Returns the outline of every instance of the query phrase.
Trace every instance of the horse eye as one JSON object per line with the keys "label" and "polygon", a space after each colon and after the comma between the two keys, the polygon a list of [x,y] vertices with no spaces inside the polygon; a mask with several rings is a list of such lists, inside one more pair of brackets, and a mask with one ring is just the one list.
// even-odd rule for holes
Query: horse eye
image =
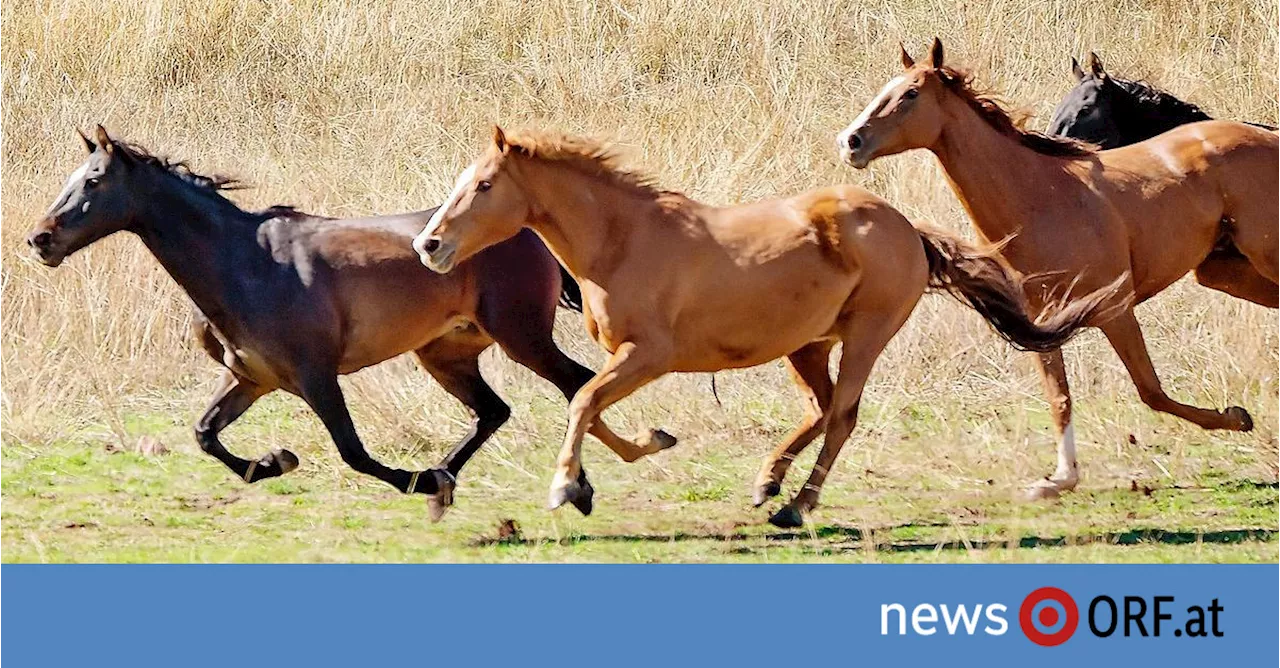
{"label": "horse eye", "polygon": [[909,99],[913,99],[917,97],[919,93],[919,89],[915,88],[912,88],[907,90],[904,94],[904,98]]}
{"label": "horse eye", "polygon": [[85,181],[85,187],[89,189],[96,188],[100,184],[100,180],[96,178],[90,178]]}
{"label": "horse eye", "polygon": [[484,192],[489,190],[492,186],[491,182],[487,180],[482,180],[477,183],[476,188],[477,192]]}

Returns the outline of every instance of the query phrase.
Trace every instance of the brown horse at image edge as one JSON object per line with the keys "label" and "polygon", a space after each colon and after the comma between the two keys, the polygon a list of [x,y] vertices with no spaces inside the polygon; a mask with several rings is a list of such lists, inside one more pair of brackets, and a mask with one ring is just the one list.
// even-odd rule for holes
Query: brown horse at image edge
{"label": "brown horse at image edge", "polygon": [[[1148,140],[1102,152],[1087,144],[1021,129],[992,97],[974,92],[969,74],[945,65],[943,44],[936,38],[928,60],[918,63],[902,49],[903,73],[889,81],[851,125],[837,136],[837,152],[857,169],[883,157],[922,147],[934,153],[983,240],[1000,242],[999,255],[1026,278],[1027,296],[1033,305],[1044,303],[1071,288],[1091,290],[1123,278],[1123,293],[1135,296],[1115,317],[1089,323],[1101,329],[1136,385],[1140,399],[1150,408],[1182,418],[1206,429],[1251,430],[1254,423],[1246,410],[1236,405],[1220,411],[1183,404],[1169,397],[1160,384],[1132,307],[1158,294],[1190,271],[1200,284],[1272,309],[1277,307],[1280,152],[1276,134],[1250,125],[1226,121],[1206,121],[1183,125]],[[1079,481],[1070,395],[1061,351],[1044,351],[1037,358],[1059,439],[1056,472],[1028,489],[1032,498],[1051,497],[1074,488]]]}

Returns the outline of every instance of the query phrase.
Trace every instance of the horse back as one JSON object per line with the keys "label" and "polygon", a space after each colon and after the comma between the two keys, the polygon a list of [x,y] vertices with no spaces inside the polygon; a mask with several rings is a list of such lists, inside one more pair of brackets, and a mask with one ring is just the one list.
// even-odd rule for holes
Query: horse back
{"label": "horse back", "polygon": [[465,262],[455,272],[442,276],[424,267],[412,247],[412,238],[427,224],[431,210],[397,215],[347,219],[332,219],[296,213],[268,220],[260,227],[259,240],[280,265],[293,268],[285,274],[297,277],[293,291],[298,293],[281,307],[293,311],[291,318],[301,327],[324,328],[324,335],[314,331],[308,338],[334,340],[340,373],[348,373],[415,349],[474,318],[476,302],[474,268]]}
{"label": "horse back", "polygon": [[899,211],[879,196],[856,186],[842,185],[812,191],[793,199],[798,207],[802,207],[820,250],[827,261],[846,268],[886,262],[902,268],[911,266],[922,258],[919,233]]}

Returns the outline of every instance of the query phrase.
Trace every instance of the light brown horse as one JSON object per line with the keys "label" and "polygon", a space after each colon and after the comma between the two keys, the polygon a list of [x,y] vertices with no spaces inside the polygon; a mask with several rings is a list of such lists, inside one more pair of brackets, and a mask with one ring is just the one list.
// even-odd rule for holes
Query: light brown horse
{"label": "light brown horse", "polygon": [[[1222,121],[1192,123],[1131,146],[1104,151],[1074,141],[1022,130],[993,99],[974,92],[967,73],[945,66],[942,42],[935,40],[929,60],[918,64],[902,49],[903,73],[886,84],[874,100],[837,139],[839,154],[851,165],[860,169],[877,158],[923,147],[935,153],[982,239],[1006,240],[999,253],[1015,269],[1030,277],[1025,286],[1034,305],[1074,284],[1083,289],[1097,288],[1127,274],[1126,286],[1138,303],[1150,298],[1192,270],[1201,284],[1274,309],[1277,305],[1277,134],[1244,124]],[[1180,403],[1165,395],[1149,357],[1138,322],[1129,306],[1116,318],[1097,323],[1125,365],[1144,404],[1209,429],[1251,430],[1253,421],[1243,407],[1209,410]],[[1040,353],[1038,360],[1059,437],[1057,470],[1052,477],[1036,482],[1029,491],[1032,497],[1051,497],[1075,487],[1078,479],[1070,396],[1061,351]]]}
{"label": "light brown horse", "polygon": [[[579,449],[584,432],[605,409],[663,374],[744,368],[786,357],[807,408],[803,424],[768,458],[756,482],[756,505],[778,492],[789,463],[811,441],[825,430],[825,442],[806,485],[771,521],[777,526],[800,526],[803,515],[816,506],[820,489],[855,423],[863,387],[880,352],[905,321],[928,286],[944,289],[979,311],[1004,337],[1027,349],[1051,350],[1069,338],[1111,295],[1112,287],[1059,310],[1038,323],[1033,320],[1020,286],[990,254],[943,233],[918,230],[884,200],[853,186],[826,187],[793,197],[724,208],[710,206],[653,186],[647,179],[619,169],[606,149],[587,140],[551,135],[508,136],[497,128],[491,146],[458,178],[455,190],[413,243],[426,266],[446,273],[483,249],[531,227],[581,283],[587,331],[613,356],[571,401],[569,424],[549,498],[552,509],[578,497]],[[834,386],[828,371],[829,354],[837,341],[844,345]]]}

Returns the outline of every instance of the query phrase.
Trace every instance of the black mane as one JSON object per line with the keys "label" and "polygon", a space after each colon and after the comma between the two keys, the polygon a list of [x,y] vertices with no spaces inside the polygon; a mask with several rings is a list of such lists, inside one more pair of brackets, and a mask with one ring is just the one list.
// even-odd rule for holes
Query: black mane
{"label": "black mane", "polygon": [[184,161],[175,160],[153,154],[139,144],[118,140],[112,140],[114,147],[123,151],[130,158],[138,162],[163,169],[186,183],[213,192],[242,189],[248,186],[236,178],[221,175],[205,175],[197,173]]}
{"label": "black mane", "polygon": [[[173,176],[186,183],[225,200],[220,193],[224,191],[244,189],[250,187],[238,178],[218,174],[208,175],[195,172],[186,161],[176,160],[154,154],[144,147],[135,143],[113,139],[112,142],[115,148],[122,151],[135,161],[161,169]],[[290,205],[276,204],[257,212],[250,212],[265,219],[272,218],[294,219],[310,216]]]}
{"label": "black mane", "polygon": [[1179,124],[1212,119],[1209,115],[1196,105],[1180,99],[1169,93],[1146,82],[1138,80],[1128,80],[1112,77],[1112,81],[1127,94],[1127,100],[1143,113],[1153,117],[1174,120]]}

